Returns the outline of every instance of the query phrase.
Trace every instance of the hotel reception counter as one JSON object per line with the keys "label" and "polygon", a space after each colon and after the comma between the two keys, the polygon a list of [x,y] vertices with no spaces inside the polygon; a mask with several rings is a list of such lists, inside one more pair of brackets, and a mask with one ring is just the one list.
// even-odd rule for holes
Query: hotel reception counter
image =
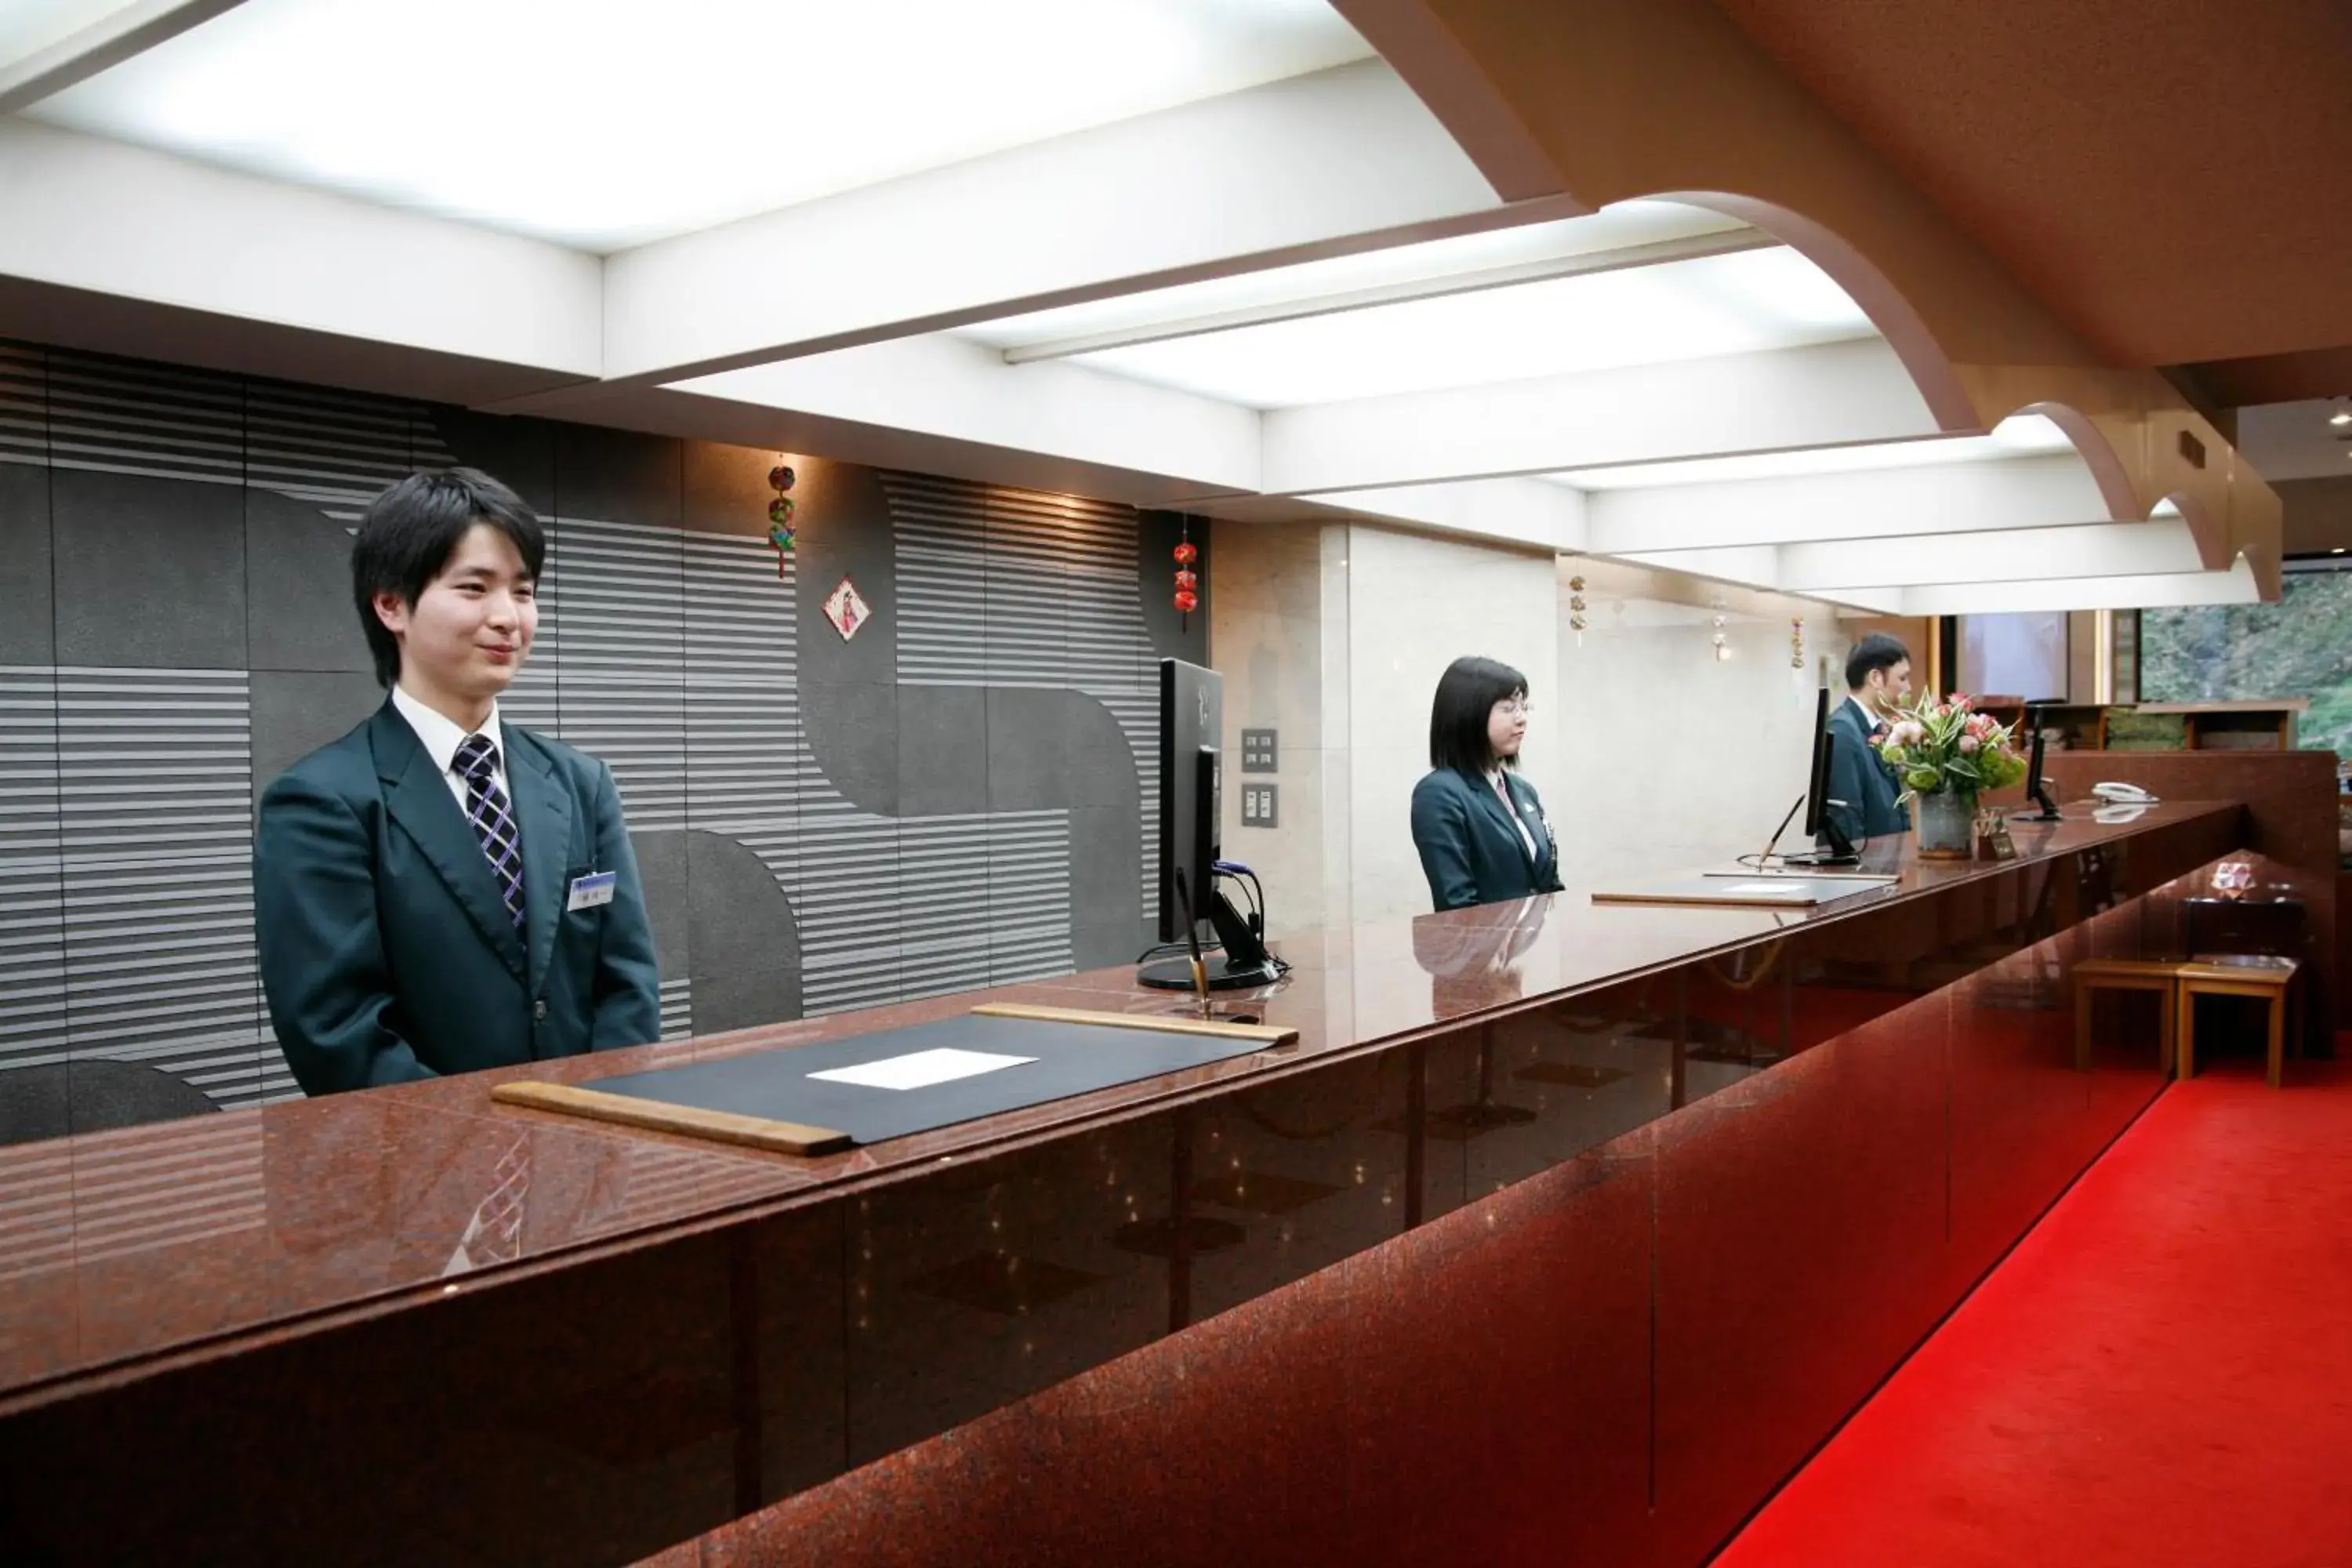
{"label": "hotel reception counter", "polygon": [[768,1153],[495,1104],[505,1078],[594,1079],[952,1016],[983,999],[1147,1013],[1187,1005],[1117,970],[489,1073],[0,1150],[0,1556],[17,1561],[1043,1563],[1698,1563],[1846,1415],[2160,1089],[2152,1014],[2105,1016],[2087,1071],[2075,1066],[2068,969],[2077,960],[2168,952],[2191,874],[2245,841],[2239,805],[2172,803],[2124,824],[2017,825],[2014,862],[1914,865],[1906,839],[1874,847],[1900,882],[1811,910],[1601,906],[1587,890],[1279,942],[1296,971],[1272,994],[1218,1003],[1299,1030],[1297,1045],[821,1158]]}

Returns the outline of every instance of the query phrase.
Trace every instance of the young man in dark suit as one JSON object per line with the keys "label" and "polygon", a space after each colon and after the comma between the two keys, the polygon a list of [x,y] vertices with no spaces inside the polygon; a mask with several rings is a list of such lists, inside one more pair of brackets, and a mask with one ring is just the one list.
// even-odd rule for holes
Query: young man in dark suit
{"label": "young man in dark suit", "polygon": [[1910,831],[1908,808],[1897,803],[1902,787],[1869,742],[1889,723],[1894,708],[1910,694],[1910,658],[1899,639],[1874,632],[1858,641],[1850,653],[1845,672],[1850,696],[1832,711],[1828,728],[1835,739],[1827,792],[1826,816],[1853,841]]}
{"label": "young man in dark suit", "polygon": [[355,604],[389,700],[352,732],[303,758],[271,784],[261,801],[253,867],[261,973],[272,1023],[296,1079],[313,1095],[649,1042],[660,1033],[655,949],[614,776],[603,762],[500,721],[497,700],[530,652],[537,620],[535,587],[546,548],[539,521],[511,489],[474,469],[415,473],[379,495],[360,523],[352,556]]}

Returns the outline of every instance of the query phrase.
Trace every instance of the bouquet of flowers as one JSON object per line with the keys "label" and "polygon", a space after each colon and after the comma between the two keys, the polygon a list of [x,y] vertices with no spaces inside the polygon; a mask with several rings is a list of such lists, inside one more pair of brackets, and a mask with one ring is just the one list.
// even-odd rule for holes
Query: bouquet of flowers
{"label": "bouquet of flowers", "polygon": [[2023,780],[2027,766],[2015,746],[2011,728],[1973,709],[1970,697],[1957,693],[1941,701],[1925,697],[1914,706],[1895,710],[1889,727],[1872,742],[1905,787],[1902,801],[1938,794],[1969,797]]}

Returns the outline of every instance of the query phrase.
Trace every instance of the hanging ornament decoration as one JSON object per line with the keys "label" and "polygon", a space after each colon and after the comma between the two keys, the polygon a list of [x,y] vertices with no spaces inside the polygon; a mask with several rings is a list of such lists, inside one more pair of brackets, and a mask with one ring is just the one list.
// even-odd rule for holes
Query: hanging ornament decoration
{"label": "hanging ornament decoration", "polygon": [[1727,661],[1730,657],[1726,628],[1727,621],[1726,602],[1719,596],[1713,601],[1712,633],[1712,657],[1718,661]]}
{"label": "hanging ornament decoration", "polygon": [[849,640],[871,619],[872,612],[850,578],[845,575],[824,602],[824,612],[845,643]]}
{"label": "hanging ornament decoration", "polygon": [[769,541],[778,552],[778,571],[780,579],[786,575],[786,563],[795,549],[796,536],[793,521],[797,505],[788,493],[797,481],[794,468],[781,461],[769,471],[768,481],[776,493],[767,508],[770,523]]}
{"label": "hanging ornament decoration", "polygon": [[1582,647],[1582,635],[1588,624],[1585,614],[1587,605],[1583,595],[1585,581],[1581,574],[1570,578],[1570,624],[1576,636],[1577,646]]}
{"label": "hanging ornament decoration", "polygon": [[1804,620],[1801,616],[1791,619],[1791,668],[1801,669],[1804,665]]}
{"label": "hanging ornament decoration", "polygon": [[1201,577],[1196,568],[1199,558],[1199,549],[1189,540],[1189,520],[1182,524],[1182,534],[1172,553],[1177,568],[1174,576],[1173,607],[1186,617],[1198,608]]}

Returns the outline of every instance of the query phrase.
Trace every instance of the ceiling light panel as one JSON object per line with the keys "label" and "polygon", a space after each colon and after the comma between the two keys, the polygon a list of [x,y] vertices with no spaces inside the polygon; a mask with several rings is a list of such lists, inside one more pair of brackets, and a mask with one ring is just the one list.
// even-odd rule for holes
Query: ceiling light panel
{"label": "ceiling light panel", "polygon": [[1522,225],[1291,265],[1001,319],[956,329],[957,335],[1000,349],[1016,349],[1252,309],[1297,304],[1371,289],[1418,282],[1746,229],[1739,221],[1700,208],[1670,202],[1639,201],[1617,204],[1579,218]]}
{"label": "ceiling light panel", "polygon": [[53,123],[310,185],[604,252],[1369,57],[1371,49],[1321,0],[248,0],[224,16],[48,100],[30,112]]}
{"label": "ceiling light panel", "polygon": [[1587,491],[1622,490],[1919,467],[2074,451],[2071,441],[2056,425],[2042,416],[2021,415],[2006,419],[1989,435],[1970,437],[1938,437],[1559,472],[1541,476],[1559,484]]}
{"label": "ceiling light panel", "polygon": [[1781,348],[1875,335],[1866,317],[1829,277],[1792,249],[1776,247],[1608,272],[1594,273],[1262,324],[1073,356],[1071,363],[1260,409],[1286,407]]}
{"label": "ceiling light panel", "polygon": [[0,64],[13,62],[56,45],[126,7],[131,0],[8,0],[0,5]]}

